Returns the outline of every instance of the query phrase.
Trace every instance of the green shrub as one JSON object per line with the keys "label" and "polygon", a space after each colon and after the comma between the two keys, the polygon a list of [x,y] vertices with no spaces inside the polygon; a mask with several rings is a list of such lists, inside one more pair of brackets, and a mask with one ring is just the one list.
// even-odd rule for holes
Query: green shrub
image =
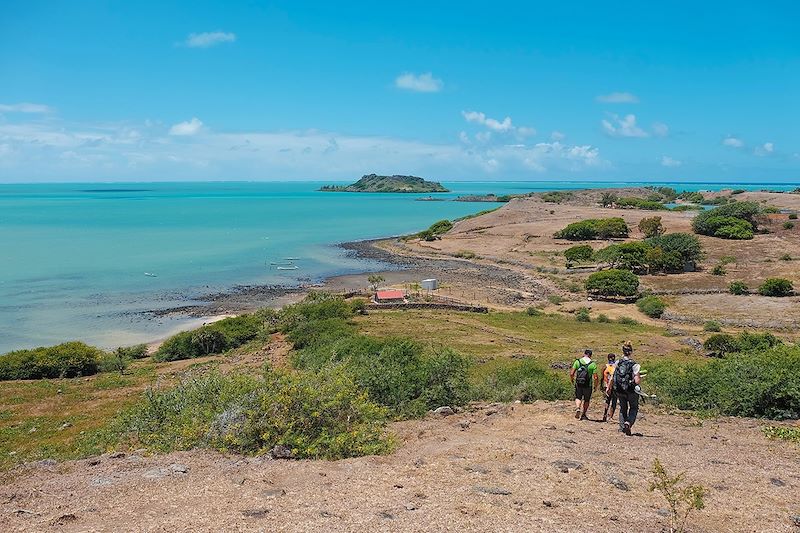
{"label": "green shrub", "polygon": [[665,302],[657,296],[649,295],[650,296],[645,296],[637,300],[636,304],[639,310],[646,315],[652,318],[660,318],[666,308]]}
{"label": "green shrub", "polygon": [[630,317],[624,316],[619,316],[616,321],[618,324],[635,326],[640,324],[638,321]]}
{"label": "green shrub", "polygon": [[600,203],[603,207],[610,207],[615,203],[617,199],[617,195],[609,191],[602,192]]}
{"label": "green shrub", "polygon": [[590,322],[591,320],[589,309],[585,307],[580,307],[582,308],[577,309],[575,313],[575,319],[579,322]]}
{"label": "green shrub", "polygon": [[227,318],[191,331],[181,332],[167,339],[152,356],[154,361],[171,361],[199,357],[223,352],[237,347],[257,337],[267,325],[265,321],[265,314],[254,313]]}
{"label": "green shrub", "polygon": [[535,307],[528,307],[526,310],[526,314],[529,316],[534,317],[538,317],[542,315],[543,313],[542,311]]}
{"label": "green shrub", "polygon": [[569,248],[564,251],[564,255],[568,263],[569,262],[582,262],[590,260],[593,254],[593,250],[591,246],[587,245],[577,245]]}
{"label": "green shrub", "polygon": [[140,344],[136,345],[127,347],[119,347],[115,350],[120,353],[125,357],[132,359],[142,359],[148,357],[148,348],[146,344]]}
{"label": "green shrub", "polygon": [[738,353],[733,353],[724,359],[716,359],[708,363],[696,363],[685,365],[673,363],[659,363],[649,369],[648,382],[652,383],[663,400],[680,408],[711,412],[729,416],[761,417],[775,419],[797,419],[800,415],[800,388],[796,387],[800,380],[800,347],[777,346],[769,349]]}
{"label": "green shrub", "polygon": [[781,255],[779,259],[785,261],[790,261],[792,260],[792,256],[790,255],[791,254],[785,253]]}
{"label": "green shrub", "polygon": [[542,194],[541,197],[544,202],[553,203],[561,203],[569,200],[573,197],[573,193],[568,191],[551,191]]}
{"label": "green shrub", "polygon": [[762,207],[754,202],[734,202],[698,214],[691,222],[695,233],[729,239],[751,239],[756,226],[756,218],[762,211]]}
{"label": "green shrub", "polygon": [[789,230],[794,228],[794,223],[793,223],[789,221],[785,221],[783,225],[783,229]]}
{"label": "green shrub", "polygon": [[704,342],[703,346],[706,350],[714,352],[722,356],[728,353],[737,352],[739,351],[739,344],[734,336],[727,334],[720,333],[709,336]]}
{"label": "green shrub", "polygon": [[655,248],[661,248],[666,254],[677,254],[683,263],[694,263],[703,259],[704,255],[701,244],[698,238],[693,234],[679,233],[670,233],[647,239],[646,242]]}
{"label": "green shrub", "polygon": [[644,242],[638,241],[618,244],[614,244],[597,251],[594,256],[596,261],[606,263],[616,269],[623,269],[641,273],[646,270],[648,253],[651,249],[650,245]]}
{"label": "green shrub", "polygon": [[665,210],[666,208],[660,200],[644,199],[633,197],[623,197],[617,199],[616,203],[617,207],[624,208],[628,207],[637,209],[648,210]]}
{"label": "green shrub", "polygon": [[589,293],[602,296],[632,296],[636,295],[638,291],[639,281],[638,277],[630,271],[615,269],[611,269],[594,273],[589,276],[585,283],[586,288]]}
{"label": "green shrub", "polygon": [[727,274],[727,272],[723,265],[719,264],[713,267],[711,271],[711,274],[717,276],[723,276]]}
{"label": "green shrub", "polygon": [[584,240],[618,238],[624,238],[628,236],[629,230],[623,218],[615,217],[616,218],[598,219],[589,219],[569,224],[561,230],[555,233],[554,237],[557,238],[571,240]]}
{"label": "green shrub", "polygon": [[597,238],[596,220],[585,220],[579,222],[571,223],[561,230],[554,234],[554,238],[559,238],[571,240],[589,240]]}
{"label": "green shrub", "polygon": [[783,278],[767,278],[758,289],[759,294],[763,296],[780,297],[792,296],[794,289],[792,282]]}
{"label": "green shrub", "polygon": [[566,399],[570,391],[569,381],[564,374],[555,374],[534,358],[527,358],[520,361],[506,359],[497,362],[497,366],[493,371],[482,377],[474,387],[474,399],[483,401],[504,402],[518,401],[529,402],[540,400],[546,400],[550,401]]}
{"label": "green shrub", "polygon": [[639,221],[638,228],[644,234],[646,238],[652,238],[660,236],[664,233],[664,227],[662,223],[662,217],[658,216],[653,217],[646,217]]}
{"label": "green shrub", "polygon": [[607,315],[600,313],[597,318],[597,322],[602,323],[609,323],[611,322],[610,318]]}
{"label": "green shrub", "polygon": [[729,285],[729,293],[736,295],[745,295],[749,293],[749,289],[746,283],[742,281],[732,281]]}
{"label": "green shrub", "polygon": [[454,257],[468,259],[473,259],[477,257],[477,256],[474,252],[467,250],[461,250],[454,254]]}
{"label": "green shrub", "polygon": [[792,213],[788,215],[788,218],[791,220],[796,220],[798,219],[798,215],[796,213]]}
{"label": "green shrub", "polygon": [[386,411],[371,402],[340,370],[327,369],[318,373],[284,373],[267,370],[262,379],[241,375],[223,375],[216,373],[185,378],[175,387],[165,390],[148,390],[141,402],[121,415],[113,428],[124,439],[131,439],[149,448],[164,452],[207,446],[226,451],[253,454],[264,454],[277,445],[288,446],[295,457],[336,459],[385,452],[391,447],[384,434]]}
{"label": "green shrub", "polygon": [[747,192],[743,189],[736,189],[732,190],[731,194],[734,195],[743,194],[741,193]]}
{"label": "green shrub", "polygon": [[721,330],[721,325],[718,321],[710,320],[704,323],[704,331],[709,332],[720,332]]}
{"label": "green shrub", "polygon": [[562,303],[563,301],[563,297],[557,294],[549,294],[547,298],[549,303],[550,303],[554,305],[558,305]]}
{"label": "green shrub", "polygon": [[800,443],[800,428],[781,426],[768,426],[761,428],[765,436],[770,439],[778,439],[785,440],[789,442]]}
{"label": "green shrub", "polygon": [[73,341],[49,347],[41,347],[28,350],[19,350],[0,355],[0,380],[57,378],[67,378],[92,375],[99,371],[99,365],[104,353],[99,349],[77,341]]}

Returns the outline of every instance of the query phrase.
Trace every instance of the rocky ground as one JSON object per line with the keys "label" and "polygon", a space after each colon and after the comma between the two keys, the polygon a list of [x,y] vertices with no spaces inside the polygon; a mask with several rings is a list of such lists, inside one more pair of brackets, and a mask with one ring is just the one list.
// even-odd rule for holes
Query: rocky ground
{"label": "rocky ground", "polygon": [[329,462],[280,460],[226,456],[210,452],[183,452],[160,456],[110,455],[60,464],[44,461],[14,470],[0,489],[0,531],[583,531],[589,530],[661,532],[668,522],[665,500],[648,490],[652,460],[658,457],[670,472],[686,471],[686,480],[709,488],[705,509],[692,515],[690,531],[797,531],[800,512],[800,456],[797,445],[764,439],[757,420],[735,419],[708,420],[658,413],[647,405],[632,437],[621,436],[612,424],[571,419],[571,403],[538,403],[530,405],[488,405],[449,416],[394,424],[399,448],[391,455]]}

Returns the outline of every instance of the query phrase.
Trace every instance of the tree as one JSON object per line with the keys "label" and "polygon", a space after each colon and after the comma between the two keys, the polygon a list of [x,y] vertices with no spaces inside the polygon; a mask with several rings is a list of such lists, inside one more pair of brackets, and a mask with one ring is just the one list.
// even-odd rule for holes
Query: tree
{"label": "tree", "polygon": [[593,250],[591,246],[587,245],[577,245],[569,248],[564,251],[564,255],[568,263],[575,262],[587,261],[591,258],[593,254]]}
{"label": "tree", "polygon": [[589,293],[602,296],[634,296],[638,293],[639,279],[635,274],[627,270],[611,269],[594,273],[589,276],[585,283],[586,288]]}
{"label": "tree", "polygon": [[386,279],[382,276],[377,274],[373,274],[368,276],[368,281],[372,287],[373,290],[377,290],[380,283],[384,282],[385,280]]}
{"label": "tree", "polygon": [[683,233],[670,233],[647,239],[646,242],[653,246],[662,248],[665,253],[677,253],[683,262],[688,263],[695,263],[701,260],[704,256],[701,244],[698,238],[694,235]]}
{"label": "tree", "polygon": [[753,233],[757,226],[757,216],[763,212],[762,206],[754,202],[734,202],[699,213],[693,220],[692,225],[695,233],[729,239],[753,239]]}
{"label": "tree", "polygon": [[641,220],[638,225],[639,230],[648,238],[658,237],[664,233],[664,227],[662,223],[662,217],[658,216],[646,217]]}
{"label": "tree", "polygon": [[600,202],[603,207],[610,207],[615,203],[617,199],[617,195],[609,191],[606,191],[602,194]]}
{"label": "tree", "polygon": [[617,238],[626,238],[629,234],[629,229],[623,218],[617,217],[612,218],[602,219],[596,221],[595,225],[598,238],[602,239]]}

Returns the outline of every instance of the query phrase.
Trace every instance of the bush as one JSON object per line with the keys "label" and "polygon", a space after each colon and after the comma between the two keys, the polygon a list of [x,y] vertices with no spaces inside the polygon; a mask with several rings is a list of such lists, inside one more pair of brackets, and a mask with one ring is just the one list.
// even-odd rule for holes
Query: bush
{"label": "bush", "polygon": [[143,344],[126,347],[119,347],[115,350],[120,353],[125,357],[132,359],[142,359],[148,357],[148,350],[147,345]]}
{"label": "bush", "polygon": [[756,218],[762,211],[761,206],[754,202],[733,202],[698,214],[691,222],[695,233],[729,239],[751,239],[756,226]]}
{"label": "bush", "polygon": [[554,401],[568,398],[571,388],[565,375],[554,373],[534,358],[527,358],[520,361],[516,361],[507,359],[497,360],[497,367],[478,381],[474,388],[474,399],[483,401],[502,402],[520,401],[529,402],[540,400]]}
{"label": "bush", "polygon": [[790,261],[792,260],[792,256],[790,254],[786,253],[784,254],[782,254],[779,259],[785,261]]}
{"label": "bush", "polygon": [[610,318],[607,315],[600,313],[597,318],[597,322],[602,323],[609,323],[611,322]]}
{"label": "bush", "polygon": [[153,355],[153,360],[161,362],[200,357],[221,352],[238,347],[256,338],[267,325],[264,318],[268,315],[256,313],[227,318],[194,330],[179,333],[167,339]]}
{"label": "bush", "polygon": [[638,277],[630,271],[615,269],[611,269],[594,273],[589,276],[585,283],[586,288],[589,293],[602,296],[632,296],[636,295],[638,291],[639,281]]}
{"label": "bush", "polygon": [[538,317],[542,315],[542,311],[535,307],[528,307],[526,310],[526,314],[529,316],[534,317]]}
{"label": "bush", "polygon": [[666,254],[677,254],[683,263],[694,263],[701,260],[704,256],[701,244],[698,238],[694,235],[683,233],[671,233],[648,239],[645,241],[655,248],[657,247],[663,249]]}
{"label": "bush", "polygon": [[703,344],[704,349],[714,352],[722,356],[728,353],[739,351],[739,344],[734,336],[727,334],[720,333],[712,335],[705,340]]}
{"label": "bush", "polygon": [[742,281],[732,281],[729,285],[729,293],[736,295],[745,295],[749,293],[749,289],[746,283]]}
{"label": "bush", "polygon": [[791,220],[796,220],[798,219],[798,215],[796,213],[792,213],[788,215],[788,218]]}
{"label": "bush", "polygon": [[575,313],[575,319],[579,322],[590,322],[591,320],[589,309],[585,307],[580,307],[582,308],[577,309]]}
{"label": "bush", "polygon": [[19,350],[0,355],[0,380],[57,378],[67,378],[92,375],[99,371],[99,365],[104,353],[99,349],[77,341],[73,341],[49,347],[41,347],[28,350]]}
{"label": "bush", "polygon": [[284,373],[267,370],[262,379],[241,375],[223,375],[216,373],[185,378],[175,387],[162,391],[148,390],[141,402],[123,414],[116,423],[116,430],[123,439],[132,439],[151,449],[164,452],[207,446],[226,451],[253,454],[263,454],[277,445],[288,446],[295,457],[334,459],[386,452],[390,446],[384,435],[386,412],[368,400],[343,373],[332,368],[319,373]]}
{"label": "bush", "polygon": [[559,203],[570,200],[573,196],[573,193],[568,191],[551,191],[542,194],[541,197],[544,202],[553,203]]}
{"label": "bush", "polygon": [[792,282],[783,278],[767,278],[758,289],[759,294],[763,296],[780,297],[792,296],[794,289]]}
{"label": "bush", "polygon": [[618,238],[624,238],[628,236],[629,232],[627,225],[622,218],[614,217],[616,218],[598,219],[589,219],[569,224],[561,230],[555,233],[554,237],[569,240],[584,240]]}
{"label": "bush", "polygon": [[794,223],[793,223],[789,221],[785,221],[783,225],[783,229],[790,230],[794,228]]}
{"label": "bush", "polygon": [[658,237],[664,233],[664,227],[662,223],[662,217],[658,216],[653,217],[648,217],[641,220],[638,225],[639,230],[648,238]]}
{"label": "bush", "polygon": [[713,267],[711,271],[711,274],[717,276],[723,276],[727,274],[727,272],[723,265],[719,264]]}
{"label": "bush", "polygon": [[633,326],[641,324],[636,320],[630,317],[624,316],[620,316],[622,317],[617,318],[616,322],[619,324],[626,325],[631,325]]}
{"label": "bush", "polygon": [[650,245],[643,242],[638,241],[619,244],[614,244],[600,250],[595,253],[595,260],[606,263],[613,268],[629,270],[639,273],[646,271],[648,254],[651,249]]}
{"label": "bush", "polygon": [[775,419],[797,419],[800,415],[800,388],[796,387],[800,380],[800,347],[777,346],[772,348],[732,354],[724,359],[713,360],[709,363],[699,363],[684,365],[669,363],[656,364],[650,370],[647,380],[655,385],[658,393],[663,399],[679,408],[713,412],[729,416],[759,417]]}
{"label": "bush", "polygon": [[704,331],[709,332],[720,332],[721,330],[721,325],[718,321],[710,320],[704,323]]}
{"label": "bush", "polygon": [[649,295],[650,296],[645,296],[637,300],[636,304],[639,310],[646,315],[652,318],[660,318],[666,308],[665,302],[657,296]]}
{"label": "bush", "polygon": [[461,250],[454,254],[454,257],[468,259],[473,259],[477,257],[477,256],[474,252],[467,250]]}
{"label": "bush", "polygon": [[633,197],[623,197],[617,199],[616,204],[618,207],[627,208],[627,207],[645,210],[665,210],[666,208],[660,200],[644,199]]}
{"label": "bush", "polygon": [[603,207],[609,207],[613,205],[618,199],[617,195],[609,191],[606,191],[602,193],[600,202]]}
{"label": "bush", "polygon": [[554,238],[560,238],[570,240],[587,240],[596,239],[597,237],[596,220],[585,220],[579,222],[571,223],[561,230],[554,234]]}
{"label": "bush", "polygon": [[564,256],[568,262],[580,262],[587,261],[591,259],[593,254],[593,250],[591,246],[587,245],[577,245],[569,248],[564,251]]}
{"label": "bush", "polygon": [[563,301],[563,297],[557,294],[549,294],[547,298],[549,303],[550,303],[554,305],[558,305],[562,303]]}

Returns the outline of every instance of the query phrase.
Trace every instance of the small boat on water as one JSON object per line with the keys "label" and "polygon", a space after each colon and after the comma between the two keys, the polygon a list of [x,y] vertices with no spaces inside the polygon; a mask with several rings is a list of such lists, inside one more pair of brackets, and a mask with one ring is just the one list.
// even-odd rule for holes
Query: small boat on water
{"label": "small boat on water", "polygon": [[288,266],[277,266],[276,270],[297,270],[299,267],[295,265],[292,265]]}
{"label": "small boat on water", "polygon": [[286,257],[285,260],[288,261],[295,261],[301,259],[298,257]]}
{"label": "small boat on water", "polygon": [[148,272],[144,272],[144,275],[148,277],[157,277],[157,274],[152,273]]}

